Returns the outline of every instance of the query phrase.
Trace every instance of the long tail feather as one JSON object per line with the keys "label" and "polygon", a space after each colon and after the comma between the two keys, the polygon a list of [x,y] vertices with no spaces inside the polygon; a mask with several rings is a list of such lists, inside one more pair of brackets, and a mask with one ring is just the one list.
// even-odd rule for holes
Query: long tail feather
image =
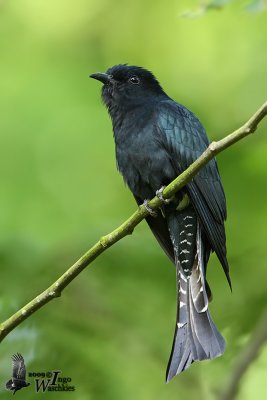
{"label": "long tail feather", "polygon": [[[208,298],[206,290],[205,275],[205,266],[203,252],[203,245],[201,235],[201,228],[198,223],[195,238],[195,257],[190,270],[187,265],[186,271],[182,266],[180,254],[182,252],[176,251],[177,286],[178,292],[177,319],[175,332],[171,354],[167,369],[166,377],[167,383],[176,375],[187,369],[194,361],[212,359],[221,355],[225,350],[225,343],[223,338],[213,322],[208,309]],[[175,223],[172,219],[172,225],[168,226],[172,229]],[[173,237],[173,243],[175,246],[175,240]],[[180,222],[180,229],[181,231],[181,219]],[[177,231],[175,236],[177,237]]]}

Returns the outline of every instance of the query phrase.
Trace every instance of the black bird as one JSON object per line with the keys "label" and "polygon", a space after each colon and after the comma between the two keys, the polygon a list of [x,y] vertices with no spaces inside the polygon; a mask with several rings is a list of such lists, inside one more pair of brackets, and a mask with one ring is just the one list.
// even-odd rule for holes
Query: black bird
{"label": "black bird", "polygon": [[20,353],[19,353],[12,355],[12,364],[13,366],[12,377],[6,384],[6,388],[9,390],[13,391],[13,395],[19,390],[30,385],[31,384],[26,382],[26,369],[24,361],[24,359]]}
{"label": "black bird", "polygon": [[167,185],[201,155],[209,144],[204,128],[196,116],[187,108],[171,99],[164,91],[152,73],[141,67],[124,65],[117,65],[102,73],[96,73],[89,76],[102,82],[102,99],[107,108],[112,120],[116,151],[117,166],[139,205],[154,197],[156,193],[162,200],[162,209],[156,216],[148,216],[146,220],[156,238],[165,252],[176,266],[178,300],[176,325],[172,349],[166,375],[167,382],[190,366],[194,361],[214,358],[221,355],[225,350],[225,342],[212,320],[208,308],[208,302],[211,297],[211,292],[206,279],[207,265],[211,251],[215,252],[223,268],[230,286],[229,268],[226,256],[226,242],[224,224],[226,217],[226,205],[224,192],[215,159],[211,160],[194,178],[190,183],[169,202],[163,201],[162,188]]}

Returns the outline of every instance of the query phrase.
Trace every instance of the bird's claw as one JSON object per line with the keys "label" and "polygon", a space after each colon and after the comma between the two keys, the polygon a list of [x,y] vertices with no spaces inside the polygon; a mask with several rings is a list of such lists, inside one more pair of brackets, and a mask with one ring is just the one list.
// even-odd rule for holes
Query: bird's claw
{"label": "bird's claw", "polygon": [[168,204],[171,202],[171,199],[165,199],[163,196],[163,192],[165,188],[165,186],[163,186],[158,190],[156,192],[156,196],[163,202],[161,203]]}
{"label": "bird's claw", "polygon": [[152,210],[152,209],[153,208],[149,207],[148,202],[149,202],[148,200],[144,200],[144,203],[143,204],[146,209],[152,217],[157,217],[158,213],[157,215],[157,211]]}

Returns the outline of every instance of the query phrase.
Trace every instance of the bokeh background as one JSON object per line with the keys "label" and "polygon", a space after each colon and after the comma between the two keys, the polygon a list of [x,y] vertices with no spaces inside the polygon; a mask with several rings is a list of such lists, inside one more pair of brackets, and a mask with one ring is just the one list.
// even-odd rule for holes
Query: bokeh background
{"label": "bokeh background", "polygon": [[[102,71],[118,62],[140,65],[153,71],[169,95],[193,110],[203,122],[211,139],[218,139],[229,133],[246,121],[266,99],[267,87],[267,13],[257,7],[245,8],[247,1],[226,2],[221,10],[209,10],[197,18],[180,15],[198,7],[197,1],[107,0],[0,0],[0,258],[1,268],[0,313],[2,322],[49,285],[102,235],[114,229],[137,208],[116,169],[111,123],[100,99],[100,84],[87,78],[90,72]],[[227,340],[227,350],[224,356],[211,362],[196,363],[168,385],[164,384],[165,371],[171,347],[175,320],[175,270],[155,241],[145,223],[139,225],[132,236],[124,239],[102,255],[65,290],[61,298],[47,305],[22,324],[0,344],[0,393],[3,400],[12,395],[3,388],[11,373],[11,354],[21,352],[24,356],[28,371],[37,372],[62,369],[62,376],[71,377],[76,393],[47,393],[49,399],[61,398],[118,400],[173,399],[214,399],[219,390],[224,387],[239,355],[244,349],[267,303],[267,268],[266,253],[267,231],[267,125],[264,121],[255,134],[219,155],[218,161],[228,201],[228,220],[226,225],[233,289],[231,294],[218,261],[213,255],[209,267],[209,279],[214,295],[211,311],[215,321]],[[266,390],[267,346],[243,378],[238,399],[262,398]],[[33,380],[29,379],[32,385],[16,394],[22,399],[35,399]]]}

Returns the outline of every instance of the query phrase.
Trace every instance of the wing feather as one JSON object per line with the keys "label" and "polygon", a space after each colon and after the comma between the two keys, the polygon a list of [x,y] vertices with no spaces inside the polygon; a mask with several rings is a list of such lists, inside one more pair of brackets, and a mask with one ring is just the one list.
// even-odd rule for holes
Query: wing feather
{"label": "wing feather", "polygon": [[[195,115],[183,106],[169,99],[161,102],[157,112],[158,118],[159,134],[162,138],[162,144],[169,154],[173,164],[174,169],[178,175],[196,160],[205,150],[208,147],[209,143],[206,133],[202,125]],[[226,217],[226,205],[225,196],[217,166],[216,160],[212,159],[207,165],[203,167],[190,183],[186,186],[193,205],[198,215],[209,242],[212,249],[217,255],[221,263],[230,286],[229,268],[226,256],[226,243],[224,224]]]}
{"label": "wing feather", "polygon": [[25,380],[26,376],[26,368],[24,363],[24,359],[20,353],[19,353],[12,355],[12,361],[13,369],[12,378],[18,380]]}

